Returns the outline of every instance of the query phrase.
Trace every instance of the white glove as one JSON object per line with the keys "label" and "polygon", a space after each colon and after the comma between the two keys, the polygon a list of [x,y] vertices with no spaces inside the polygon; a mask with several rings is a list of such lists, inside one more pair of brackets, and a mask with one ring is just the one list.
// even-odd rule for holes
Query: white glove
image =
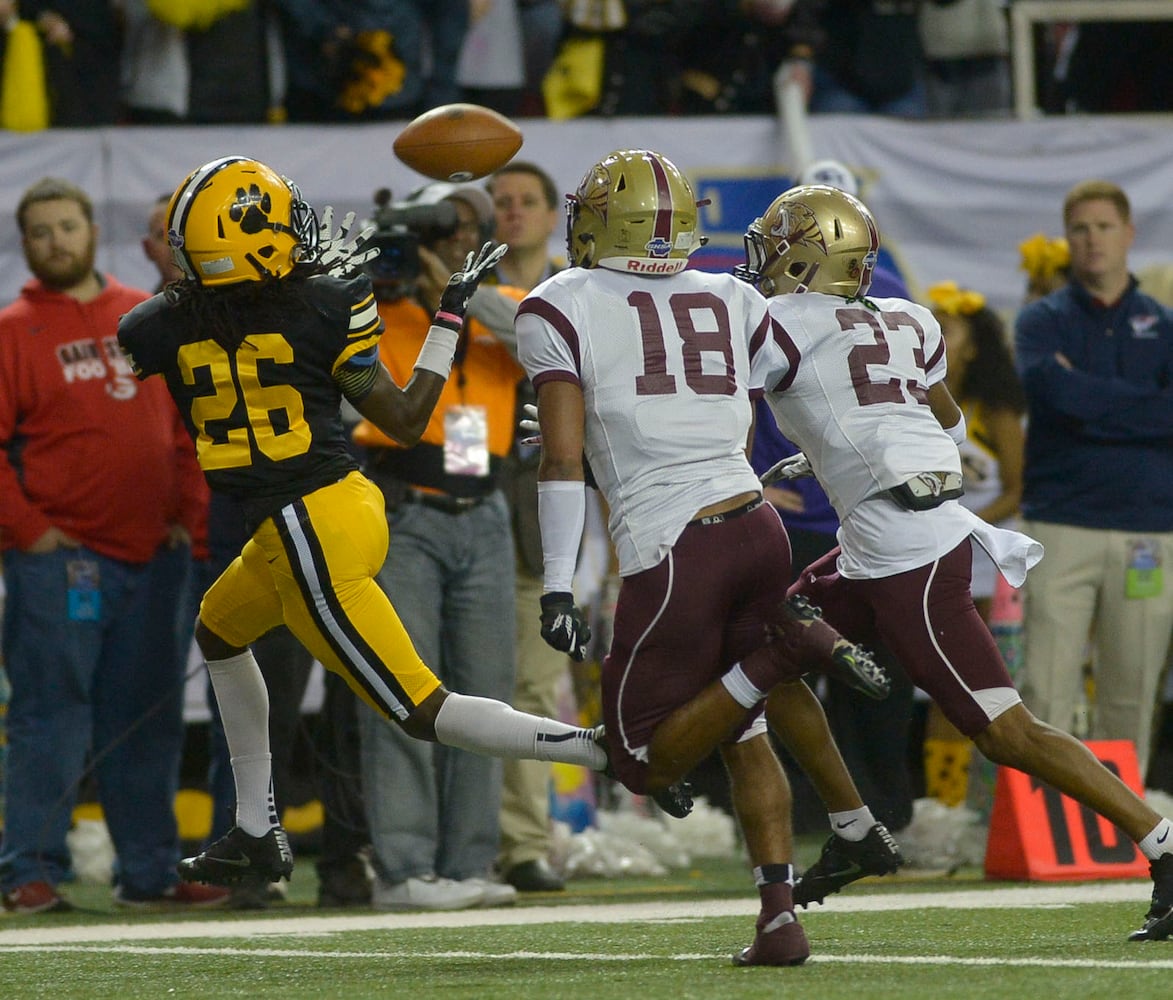
{"label": "white glove", "polygon": [[759,480],[762,486],[769,486],[778,481],[795,479],[813,475],[813,471],[804,453],[800,452],[783,459],[774,465],[760,476]]}
{"label": "white glove", "polygon": [[527,403],[522,406],[527,418],[519,421],[519,429],[528,432],[533,435],[522,439],[521,444],[529,446],[541,446],[540,428],[537,417],[538,411],[536,404]]}
{"label": "white glove", "polygon": [[369,240],[377,228],[374,224],[368,225],[352,238],[348,240],[355,218],[355,212],[348,212],[336,233],[332,233],[333,223],[333,206],[325,206],[319,229],[318,262],[333,276],[343,278],[358,270],[363,264],[379,255],[380,249],[376,246],[369,245]]}

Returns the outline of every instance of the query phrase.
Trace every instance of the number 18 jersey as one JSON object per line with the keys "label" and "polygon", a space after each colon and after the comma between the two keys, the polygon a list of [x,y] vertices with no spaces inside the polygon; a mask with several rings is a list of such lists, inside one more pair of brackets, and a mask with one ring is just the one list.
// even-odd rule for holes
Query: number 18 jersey
{"label": "number 18 jersey", "polygon": [[571,268],[544,281],[522,302],[515,322],[520,359],[537,387],[550,380],[568,380],[580,386],[585,400],[585,455],[610,509],[610,531],[623,576],[658,566],[698,509],[744,492],[761,491],[745,452],[752,416],[750,374],[750,356],[767,339],[769,324],[766,300],[754,288],[727,275],[688,270],[669,276],[640,276],[601,269]]}

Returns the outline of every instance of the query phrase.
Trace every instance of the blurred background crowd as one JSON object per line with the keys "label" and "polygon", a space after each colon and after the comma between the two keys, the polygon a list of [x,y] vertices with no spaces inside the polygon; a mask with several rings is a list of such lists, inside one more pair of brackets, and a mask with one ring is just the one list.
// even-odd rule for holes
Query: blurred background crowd
{"label": "blurred background crowd", "polygon": [[[1008,114],[1012,104],[1008,16],[1013,0],[325,0],[0,0],[0,22],[6,29],[0,125],[22,128],[174,123],[346,122],[409,118],[439,104],[468,99],[516,116],[753,114],[773,111],[778,75],[798,80],[812,111],[855,111],[927,118]],[[1035,22],[1030,46],[1038,106],[1047,113],[1169,110],[1173,89],[1168,58],[1173,21],[1089,20]]]}

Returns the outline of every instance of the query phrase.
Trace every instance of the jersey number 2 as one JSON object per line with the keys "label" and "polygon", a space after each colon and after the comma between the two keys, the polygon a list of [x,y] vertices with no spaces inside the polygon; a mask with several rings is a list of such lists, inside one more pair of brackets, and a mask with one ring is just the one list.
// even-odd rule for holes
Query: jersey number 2
{"label": "jersey number 2", "polygon": [[911,316],[904,312],[882,312],[877,315],[864,308],[840,308],[835,312],[841,330],[848,332],[861,326],[869,328],[873,335],[874,344],[856,344],[848,353],[848,362],[854,391],[860,406],[881,403],[906,403],[905,391],[918,404],[927,404],[927,378],[919,380],[907,379],[902,387],[901,380],[894,378],[874,381],[869,371],[869,365],[885,365],[891,358],[891,349],[885,333],[911,327],[916,337],[916,343],[912,350],[914,362],[921,373],[925,375],[924,332],[920,324]]}
{"label": "jersey number 2", "polygon": [[[258,362],[293,363],[293,348],[280,333],[249,336],[248,342],[255,350],[239,350],[233,359],[223,347],[211,340],[185,344],[179,350],[178,361],[185,383],[195,385],[195,372],[202,368],[209,372],[214,393],[194,398],[191,408],[191,417],[197,431],[196,447],[199,464],[206,471],[244,467],[253,464],[253,442],[260,453],[275,462],[294,457],[308,451],[311,441],[311,431],[305,419],[302,398],[295,388],[287,385],[263,386],[258,371]],[[222,440],[214,440],[207,430],[209,421],[229,421],[240,400],[244,402],[245,422],[228,428]],[[279,432],[274,422],[276,417],[283,429]]]}

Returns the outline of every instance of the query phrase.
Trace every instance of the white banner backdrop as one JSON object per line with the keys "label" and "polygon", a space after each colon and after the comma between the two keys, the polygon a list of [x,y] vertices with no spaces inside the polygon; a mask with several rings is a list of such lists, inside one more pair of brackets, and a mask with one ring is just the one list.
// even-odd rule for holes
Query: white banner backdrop
{"label": "white banner backdrop", "polygon": [[[863,197],[877,215],[887,251],[916,294],[933,282],[951,278],[985,293],[995,307],[1009,314],[1018,306],[1024,284],[1016,245],[1034,233],[1061,234],[1061,200],[1071,184],[1099,176],[1120,183],[1132,198],[1138,231],[1133,268],[1173,262],[1173,119],[1165,117],[1070,117],[1028,122],[934,123],[856,116],[823,116],[809,121],[815,156],[840,158],[861,176]],[[295,180],[313,205],[367,213],[375,189],[386,186],[400,199],[427,180],[397,162],[390,149],[400,123],[361,126],[296,126],[133,128],[52,131],[34,134],[0,133],[0,304],[9,303],[27,277],[14,215],[22,191],[43,175],[61,176],[80,184],[94,199],[102,234],[98,266],[132,285],[153,288],[156,276],[139,248],[148,210],[156,196],[173,189],[192,168],[217,156],[238,153],[261,159]],[[767,117],[584,120],[567,123],[524,120],[525,142],[519,157],[543,165],[565,191],[572,191],[590,164],[612,149],[645,145],[663,152],[681,167],[712,204],[703,211],[703,228],[713,238],[701,266],[723,270],[740,258],[743,228],[791,181],[789,155],[779,122]]]}

